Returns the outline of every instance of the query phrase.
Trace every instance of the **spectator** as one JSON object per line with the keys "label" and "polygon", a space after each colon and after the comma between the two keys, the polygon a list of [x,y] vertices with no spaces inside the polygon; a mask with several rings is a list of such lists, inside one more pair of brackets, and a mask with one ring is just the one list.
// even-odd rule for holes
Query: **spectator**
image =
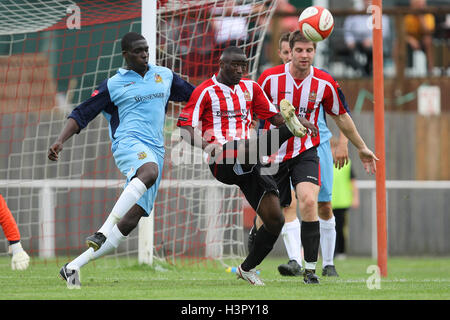
{"label": "spectator", "polygon": [[238,1],[234,0],[227,0],[220,6],[214,7],[211,11],[211,13],[214,18],[213,24],[215,32],[215,41],[216,45],[223,49],[229,46],[241,46],[249,40],[251,30],[249,30],[250,22],[249,20],[254,13],[255,15],[264,10],[264,5],[260,4],[256,5],[250,4],[238,4]]}
{"label": "spectator", "polygon": [[[287,16],[280,19],[280,26],[279,24],[280,32],[282,33],[295,31],[298,27],[298,18],[297,14],[292,16]],[[289,13],[294,14],[297,12],[297,8],[293,5],[287,0],[280,0],[277,2],[277,6],[276,11],[279,13]]]}
{"label": "spectator", "polygon": [[[427,60],[427,69],[429,74],[431,73],[434,66],[434,61],[432,45],[432,36],[435,30],[435,17],[430,13],[418,15],[416,14],[409,14],[404,17],[404,22],[408,52],[408,66],[412,67],[412,62],[413,52],[417,50],[423,51],[425,53]],[[427,5],[426,0],[410,0],[410,8],[415,9],[424,9]]]}
{"label": "spectator", "polygon": [[[260,29],[265,22],[265,18],[263,12],[267,9],[265,4],[261,3],[253,4],[235,0],[226,0],[211,9],[211,15],[213,19],[214,43],[213,53],[208,60],[213,70],[216,66],[216,62],[219,60],[223,50],[230,46],[237,46],[244,50],[249,60],[249,66],[252,66],[256,57],[257,48],[256,43],[261,36]],[[211,76],[210,72],[207,77]]]}
{"label": "spectator", "polygon": [[[370,14],[364,15],[354,15],[347,17],[344,21],[344,37],[346,48],[346,63],[356,70],[360,70],[366,77],[372,74],[372,34],[373,30],[370,26],[371,19],[372,19]],[[386,41],[390,33],[390,29],[389,18],[385,15],[382,16],[383,39]],[[364,0],[364,7],[367,9],[371,4],[372,0]],[[357,58],[358,54],[362,59]]]}

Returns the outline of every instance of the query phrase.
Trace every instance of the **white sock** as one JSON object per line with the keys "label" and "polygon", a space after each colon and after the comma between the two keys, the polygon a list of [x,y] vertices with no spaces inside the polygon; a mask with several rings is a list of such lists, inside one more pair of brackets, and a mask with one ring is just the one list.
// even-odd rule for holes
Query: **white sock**
{"label": "white sock", "polygon": [[322,255],[323,263],[322,262],[323,267],[329,265],[334,265],[333,259],[334,255],[336,239],[335,218],[334,215],[331,219],[327,220],[323,220],[319,218],[320,226],[320,242]]}
{"label": "white sock", "polygon": [[94,250],[93,248],[89,248],[76,258],[67,265],[67,268],[73,270],[78,270],[83,266],[87,264],[91,259]]}
{"label": "white sock", "polygon": [[101,247],[101,248],[96,251],[92,248],[88,249],[75,259],[67,265],[67,269],[79,269],[88,263],[89,261],[94,260],[107,254],[111,252],[117,248],[122,240],[126,239],[126,236],[123,235],[118,228],[117,225],[114,225],[110,232],[110,233],[105,242]]}
{"label": "white sock", "polygon": [[96,251],[92,253],[92,259],[96,259],[105,255],[111,252],[117,248],[118,248],[120,242],[127,238],[127,237],[122,234],[118,228],[117,225],[114,225],[109,235],[106,240],[101,247],[101,248]]}
{"label": "white sock", "polygon": [[281,232],[288,256],[290,260],[295,260],[302,267],[301,248],[300,227],[300,223],[297,217],[296,219],[290,222],[284,224]]}
{"label": "white sock", "polygon": [[113,226],[117,224],[120,220],[137,202],[147,190],[146,186],[138,177],[132,179],[125,189],[124,189],[105,222],[102,227],[97,231],[103,233],[107,238]]}

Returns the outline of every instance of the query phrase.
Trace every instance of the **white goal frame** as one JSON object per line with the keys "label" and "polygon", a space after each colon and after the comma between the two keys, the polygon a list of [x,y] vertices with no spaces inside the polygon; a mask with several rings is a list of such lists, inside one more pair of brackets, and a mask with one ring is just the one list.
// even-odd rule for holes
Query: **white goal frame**
{"label": "white goal frame", "polygon": [[[157,42],[156,38],[157,26],[157,0],[142,0],[141,19],[141,33],[146,39],[149,46],[149,64],[156,64],[156,50]],[[153,261],[154,231],[154,213],[153,210],[147,219],[141,219],[139,223],[138,250],[138,262],[145,264],[152,265]]]}

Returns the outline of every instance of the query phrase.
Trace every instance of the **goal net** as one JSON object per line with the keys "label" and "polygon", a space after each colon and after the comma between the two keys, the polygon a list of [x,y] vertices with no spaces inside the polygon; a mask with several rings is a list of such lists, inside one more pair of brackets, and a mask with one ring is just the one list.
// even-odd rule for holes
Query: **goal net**
{"label": "goal net", "polygon": [[[62,129],[72,109],[87,98],[103,80],[114,75],[123,64],[120,43],[121,36],[130,31],[142,32],[141,27],[141,1],[44,1],[34,0],[6,1],[0,3],[0,174],[0,192],[5,199],[19,227],[23,246],[33,259],[31,263],[46,263],[54,260],[59,264],[85,250],[85,238],[97,230],[105,220],[122,190],[125,180],[116,167],[111,153],[107,120],[100,115],[79,134],[67,141],[57,163],[47,160],[47,151]],[[194,263],[211,260],[226,263],[245,256],[242,212],[243,196],[236,187],[223,185],[214,180],[202,158],[202,151],[189,148],[177,139],[176,122],[182,104],[170,102],[165,123],[166,154],[162,180],[152,215],[153,229],[153,257],[175,263]],[[227,45],[237,45],[245,50],[250,61],[249,77],[256,79],[259,59],[264,37],[277,1],[244,0],[240,1],[209,0],[198,1],[182,0],[177,1],[161,0],[157,2],[156,63],[170,68],[186,80],[196,85],[218,71],[218,57]],[[140,245],[144,245],[149,236],[136,228],[114,253],[103,260],[114,265],[125,260],[136,264]],[[0,236],[0,256],[7,257],[8,241]],[[0,263],[6,263],[7,259],[0,259]]]}

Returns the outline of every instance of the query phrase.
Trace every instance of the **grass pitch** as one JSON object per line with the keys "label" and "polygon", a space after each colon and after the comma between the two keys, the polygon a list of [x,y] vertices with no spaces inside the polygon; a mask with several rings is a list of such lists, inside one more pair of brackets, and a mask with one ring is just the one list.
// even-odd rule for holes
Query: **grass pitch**
{"label": "grass pitch", "polygon": [[225,300],[381,300],[448,300],[450,296],[450,258],[388,258],[388,276],[381,279],[379,289],[368,289],[367,281],[374,273],[367,273],[368,266],[378,264],[375,260],[367,258],[351,258],[335,262],[340,277],[336,278],[321,277],[321,261],[319,261],[317,271],[321,281],[320,285],[305,285],[300,277],[281,277],[277,270],[277,265],[287,262],[285,258],[268,258],[259,266],[261,277],[267,286],[255,287],[242,280],[237,280],[235,274],[225,272],[225,268],[218,264],[207,265],[203,264],[178,267],[166,264],[157,263],[152,267],[137,264],[129,266],[103,268],[100,260],[83,268],[81,272],[82,289],[68,290],[65,282],[58,278],[59,269],[65,263],[60,261],[43,263],[35,260],[26,271],[12,271],[9,266],[9,258],[3,256],[0,260],[0,300],[7,300]]}

